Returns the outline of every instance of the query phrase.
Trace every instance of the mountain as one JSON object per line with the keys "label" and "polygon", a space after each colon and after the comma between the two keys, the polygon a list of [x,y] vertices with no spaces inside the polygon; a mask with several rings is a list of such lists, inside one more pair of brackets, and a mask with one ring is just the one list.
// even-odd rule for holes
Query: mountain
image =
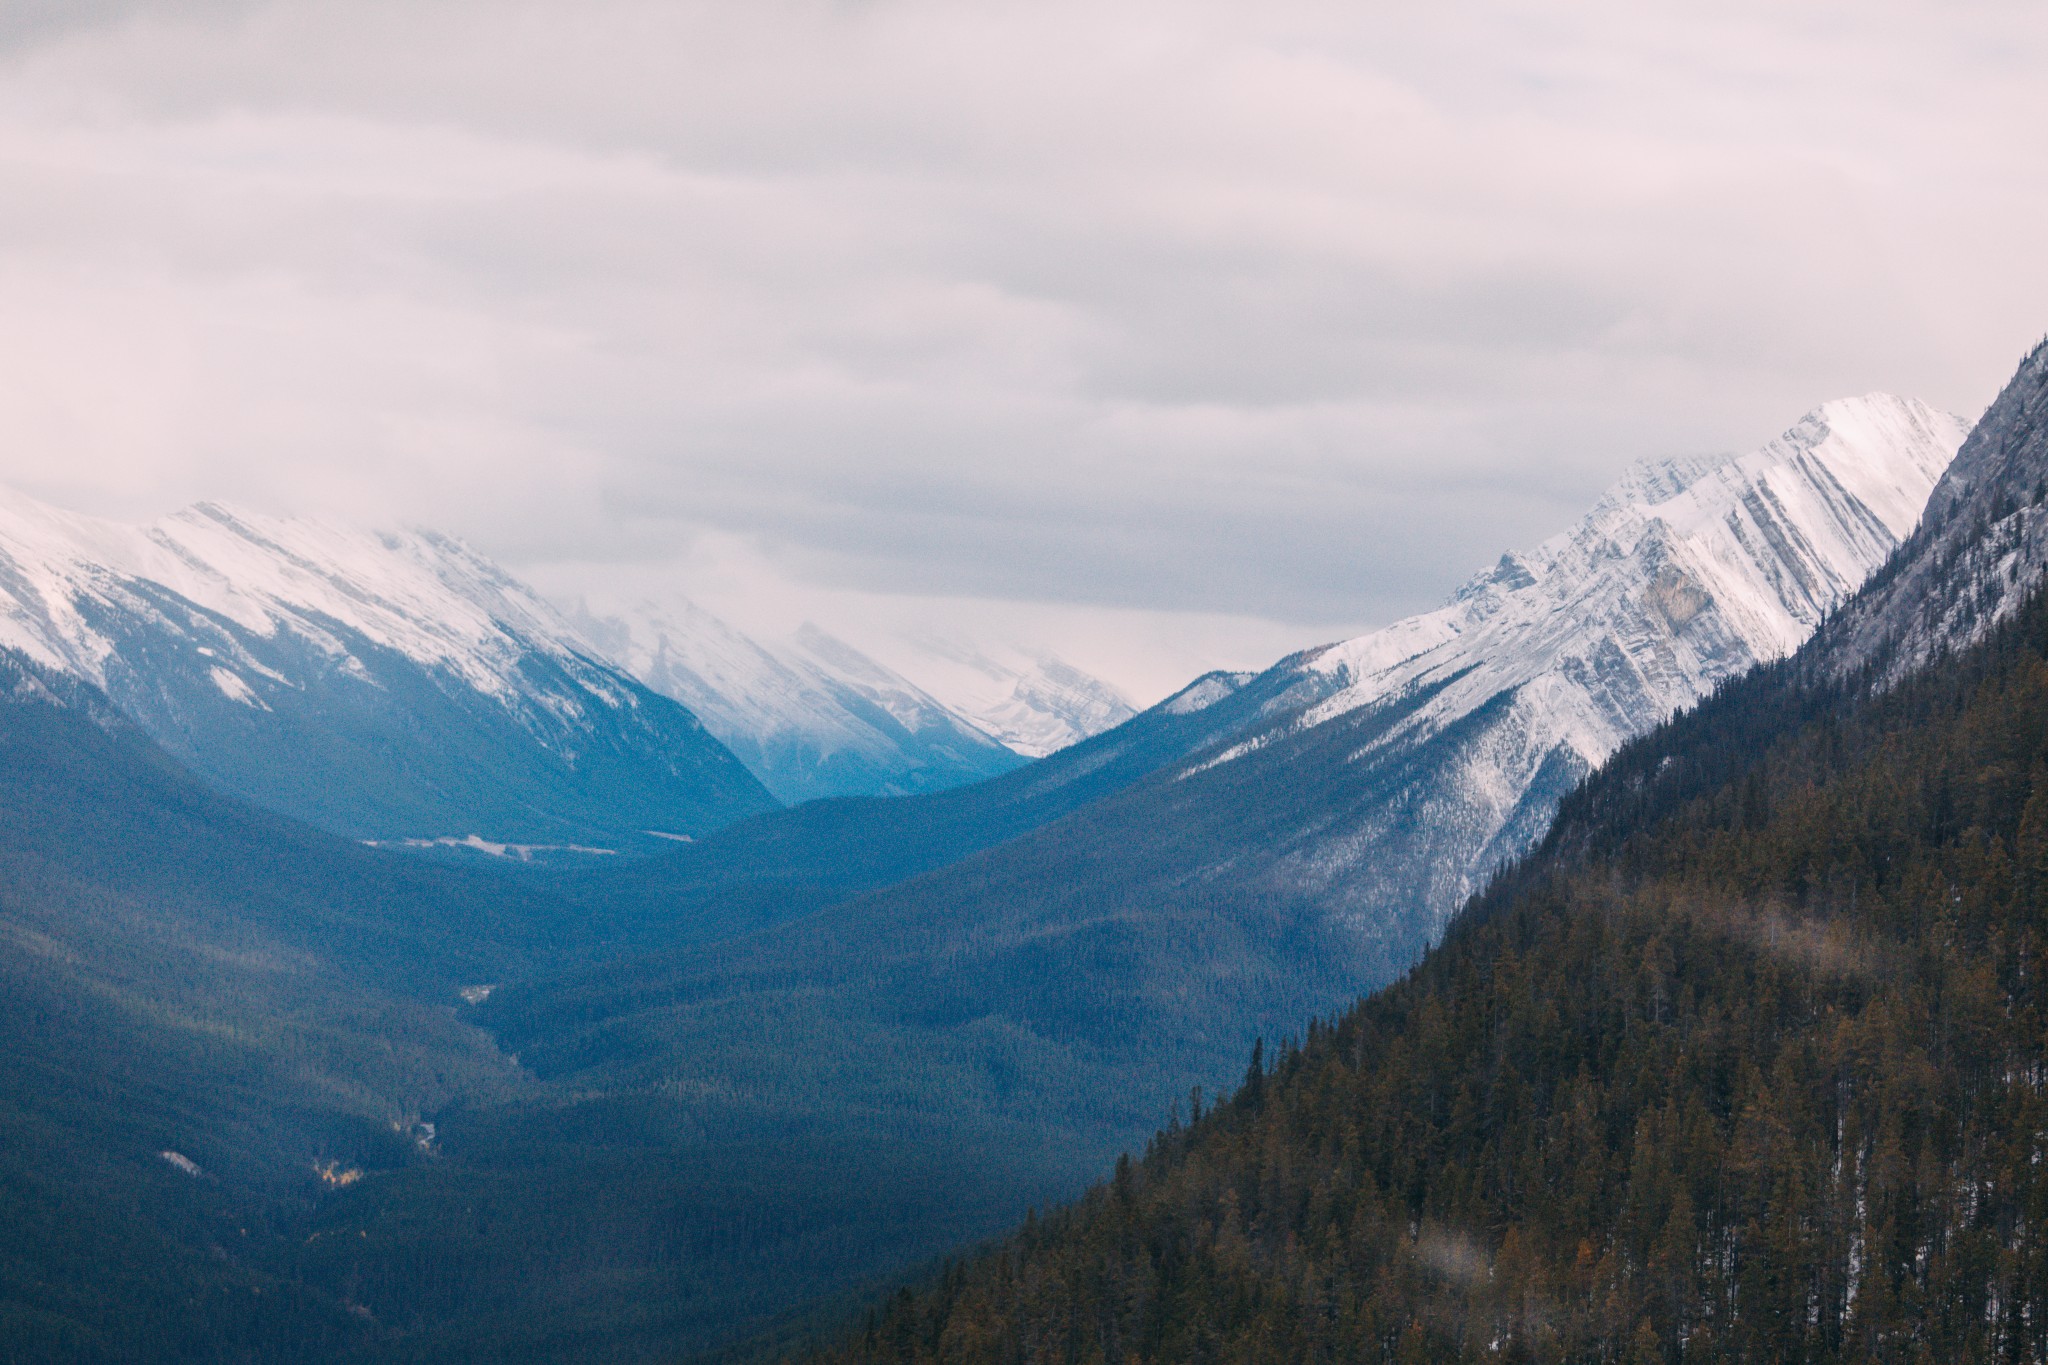
{"label": "mountain", "polygon": [[[1442,929],[1436,897],[1540,837],[1551,807],[1598,755],[1755,661],[1789,649],[1896,547],[1951,453],[1954,422],[1901,399],[1831,405],[1753,456],[1643,468],[1630,475],[1576,530],[1467,586],[1444,610],[1349,645],[1303,652],[1256,676],[1213,675],[1129,723],[989,785],[1025,790],[1041,768],[1073,780],[1145,734],[1171,738],[1124,779],[1061,812],[1048,805],[1002,841],[960,838],[953,861],[891,862],[901,881],[806,901],[791,885],[746,907],[758,932],[708,941],[678,932],[674,948],[506,987],[478,1014],[573,1114],[597,1115],[634,1097],[685,1095],[703,1124],[677,1158],[740,1175],[768,1157],[735,1145],[776,1128],[835,1135],[848,1152],[893,1149],[892,1163],[843,1173],[848,1188],[952,1188],[952,1214],[942,1220],[907,1201],[877,1209],[822,1196],[778,1235],[806,1245],[858,1240],[870,1266],[907,1263],[996,1229],[986,1218],[1143,1139],[1191,1085],[1227,1085],[1255,1035],[1275,1036],[1402,975]],[[963,1149],[997,1134],[1033,1157],[982,1182],[963,1176]],[[1357,870],[1364,856],[1442,861],[1435,880],[1411,889]],[[894,858],[906,845],[854,835],[827,852],[834,867],[867,853]],[[720,839],[746,840],[794,823],[795,811],[738,826]],[[854,1283],[820,1267],[813,1290]]]}
{"label": "mountain", "polygon": [[896,666],[920,679],[923,686],[952,710],[1021,755],[1043,757],[1119,725],[1134,716],[1137,710],[1119,690],[1048,652],[996,645],[974,645],[926,632],[902,640]]}
{"label": "mountain", "polygon": [[2048,421],[2048,343],[2029,354],[2015,377],[1985,414],[1932,495],[1930,506],[1938,509],[1897,562],[1832,625],[1829,657],[1843,674],[1872,670],[1893,678],[1977,640],[2017,606],[2022,597],[2012,589],[2037,582],[2048,562],[2048,518],[2040,506],[2048,497],[2048,471],[2028,464],[2033,433]]}
{"label": "mountain", "polygon": [[1235,1096],[1186,1127],[1175,1122],[1081,1201],[898,1297],[815,1359],[836,1364],[1030,1359],[1048,1342],[1058,1358],[1251,1363],[1308,1360],[1730,1361],[2033,1360],[2047,1355],[2048,1246],[2036,1214],[2048,1197],[2039,1148],[2048,1005],[2037,958],[2048,924],[2048,592],[2030,546],[2048,509],[2048,441],[2032,418],[2048,401],[2048,346],[2034,353],[1966,442],[1918,529],[1881,573],[1797,654],[1726,684],[1697,708],[1627,745],[1565,801],[1541,848],[1464,908],[1438,947],[1408,977],[1253,1062]]}
{"label": "mountain", "polygon": [[1960,420],[1910,400],[1877,395],[1825,404],[1768,445],[1745,456],[1661,461],[1635,467],[1576,527],[1525,554],[1506,554],[1438,610],[1280,665],[1302,676],[1293,708],[1182,775],[1238,766],[1226,785],[1239,803],[1250,786],[1271,787],[1270,803],[1294,799],[1300,815],[1263,825],[1264,846],[1232,852],[1232,877],[1256,876],[1281,891],[1313,895],[1372,935],[1396,934],[1419,946],[1494,869],[1540,837],[1559,798],[1618,747],[1729,679],[1797,647],[1882,564],[1912,529],[1968,429]]}
{"label": "mountain", "polygon": [[888,666],[810,623],[785,640],[753,639],[687,599],[591,605],[586,598],[570,610],[581,632],[648,686],[685,704],[783,800],[792,804],[825,797],[911,794],[938,791],[990,778],[1110,728],[1135,712],[1110,686],[1050,656],[1018,656],[999,663],[980,650],[928,640],[907,651],[904,672]]}
{"label": "mountain", "polygon": [[434,533],[372,534],[313,520],[275,518],[202,503],[144,528],[72,515],[12,492],[0,493],[0,644],[97,687],[157,742],[221,789],[357,839],[400,840],[477,835],[500,842],[623,847],[651,831],[695,836],[777,803],[687,710],[601,659],[551,606],[465,545]]}
{"label": "mountain", "polygon": [[644,869],[598,878],[607,895],[672,896],[700,940],[741,924],[760,926],[939,868],[1095,804],[1076,824],[1002,854],[1019,886],[1060,885],[1081,907],[1102,888],[1150,875],[1161,898],[1189,877],[1242,896],[1311,903],[1358,928],[1384,975],[1401,969],[1490,871],[1539,837],[1559,796],[1621,743],[1753,665],[1794,648],[1900,543],[1963,436],[1960,421],[1915,402],[1879,395],[1824,405],[1764,448],[1745,455],[1659,461],[1635,467],[1576,527],[1528,553],[1506,555],[1436,610],[1351,641],[1294,654],[1259,675],[1208,675],[1145,714],[999,780],[894,804],[837,803],[749,822]]}

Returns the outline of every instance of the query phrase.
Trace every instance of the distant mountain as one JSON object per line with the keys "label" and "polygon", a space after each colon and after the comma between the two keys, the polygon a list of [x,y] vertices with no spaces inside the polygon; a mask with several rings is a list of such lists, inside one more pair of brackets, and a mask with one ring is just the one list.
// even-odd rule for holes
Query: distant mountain
{"label": "distant mountain", "polygon": [[653,843],[645,831],[695,836],[778,803],[685,708],[605,662],[548,603],[462,543],[431,533],[376,533],[200,503],[145,528],[73,515],[0,490],[0,644],[97,687],[157,742],[221,789],[345,835],[378,840],[480,836],[487,841],[615,847]]}
{"label": "distant mountain", "polygon": [[1112,728],[1138,714],[1129,699],[1111,685],[1047,652],[961,642],[928,632],[906,638],[896,659],[898,667],[918,678],[922,686],[951,709],[1020,754],[1040,758]]}
{"label": "distant mountain", "polygon": [[685,704],[782,800],[793,803],[825,797],[925,794],[988,779],[1108,728],[1135,713],[1112,687],[1053,658],[998,661],[959,645],[928,644],[910,652],[917,682],[811,623],[786,639],[753,638],[687,599],[576,605],[567,609],[583,635],[648,686]]}

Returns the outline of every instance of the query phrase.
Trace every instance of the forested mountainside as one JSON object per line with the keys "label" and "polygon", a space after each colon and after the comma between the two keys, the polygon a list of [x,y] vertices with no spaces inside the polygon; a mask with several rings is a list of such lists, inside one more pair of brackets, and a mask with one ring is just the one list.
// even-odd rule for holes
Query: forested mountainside
{"label": "forested mountainside", "polygon": [[145,528],[73,515],[0,489],[0,645],[102,689],[125,716],[218,789],[349,837],[389,840],[479,835],[490,841],[611,847],[659,844],[647,831],[696,836],[779,803],[685,708],[601,659],[546,602],[464,544],[430,533],[382,535],[201,503]]}
{"label": "forested mountainside", "polygon": [[313,1217],[333,1191],[364,1177],[434,1160],[433,1131],[418,1122],[457,1100],[508,1094],[520,1077],[484,1033],[458,1019],[463,987],[502,980],[577,937],[577,926],[532,887],[368,850],[215,794],[165,755],[87,685],[0,653],[0,1355],[0,1362],[326,1360],[377,1335],[352,1302],[344,1274],[323,1275]]}
{"label": "forested mountainside", "polygon": [[[2026,421],[2047,381],[2036,352],[1972,438],[1924,528],[1843,619],[1790,662],[1760,669],[1624,751],[1567,802],[1543,848],[1468,906],[1440,947],[1401,982],[1282,1046],[1227,1103],[1186,1126],[1173,1125],[1087,1197],[889,1303],[819,1361],[1684,1361],[2041,1360],[2048,1357],[2048,1181],[2041,1168],[2048,1109],[2048,604],[2033,574],[1938,572],[2041,515],[2048,444]],[[1862,621],[2003,622],[1958,655],[1899,630],[1874,652]],[[1916,671],[1891,668],[1888,648],[1935,660]]]}
{"label": "forested mountainside", "polygon": [[[209,791],[85,682],[0,652],[0,1107],[0,1361],[658,1359],[762,1325],[820,1289],[867,1282],[867,1268],[930,1256],[1007,1219],[1010,1199],[1045,1202],[1086,1179],[1077,1161],[1051,1185],[1030,1159],[1005,1168],[971,1156],[990,1147],[1036,1153],[1034,1134],[972,1116],[948,1131],[942,1161],[902,1159],[912,1132],[793,1131],[746,1104],[675,1095],[573,1096],[524,1069],[476,1024],[486,988],[567,970],[676,934],[677,901],[544,879],[423,863],[311,830]],[[1233,679],[1208,680],[1203,711],[1171,706],[1114,741],[988,794],[993,803],[892,827],[887,819],[920,803],[822,802],[817,814],[856,813],[837,852],[869,855],[850,876],[891,877],[899,860],[949,856],[956,840],[1040,821],[1185,753],[1231,724]],[[722,853],[718,839],[675,849],[733,873],[832,839],[831,824]],[[837,1236],[817,1236],[818,1207],[833,1207]]]}
{"label": "forested mountainside", "polygon": [[[1253,1032],[1276,1036],[1408,961],[1323,906],[1189,873],[1276,814],[1255,762],[1197,765],[1331,692],[1308,653],[1260,676],[1213,675],[1126,725],[985,785],[897,802],[835,801],[765,815],[627,867],[537,878],[417,863],[293,825],[208,791],[77,679],[13,660],[0,713],[10,819],[0,827],[0,1121],[9,1127],[0,1155],[0,1359],[470,1361],[670,1359],[776,1330],[1080,1190],[1116,1151],[1151,1129],[1190,1080],[1229,1084]],[[1687,761],[1627,789],[1645,811],[1712,767]],[[1253,824],[1216,827],[1175,804],[1222,793]],[[1353,736],[1411,713],[1365,707]],[[1293,811],[1338,789],[1297,782]]]}
{"label": "forested mountainside", "polygon": [[666,925],[662,946],[675,950],[785,923],[867,891],[909,880],[1023,835],[1113,795],[1255,726],[1290,699],[1302,683],[1301,655],[1259,675],[1212,673],[1123,724],[993,780],[912,797],[823,799],[741,821],[713,835],[633,862],[601,864],[555,879],[556,889],[593,914]]}

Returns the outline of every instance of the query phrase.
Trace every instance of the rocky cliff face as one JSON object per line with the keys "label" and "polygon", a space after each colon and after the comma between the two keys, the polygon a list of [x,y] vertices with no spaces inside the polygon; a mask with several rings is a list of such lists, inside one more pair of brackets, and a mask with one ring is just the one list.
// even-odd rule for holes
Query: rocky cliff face
{"label": "rocky cliff face", "polygon": [[1927,520],[1861,597],[1829,625],[1822,658],[1844,675],[1868,670],[1879,684],[1897,679],[1939,655],[1970,644],[2015,607],[2048,571],[2048,340],[2031,352],[1970,434],[1929,498]]}

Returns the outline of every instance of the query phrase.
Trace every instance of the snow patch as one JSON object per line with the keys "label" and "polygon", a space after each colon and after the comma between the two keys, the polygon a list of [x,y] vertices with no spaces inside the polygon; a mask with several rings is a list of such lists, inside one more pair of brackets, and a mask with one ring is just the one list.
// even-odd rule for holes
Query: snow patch
{"label": "snow patch", "polygon": [[569,844],[528,844],[492,841],[473,833],[465,836],[444,836],[395,840],[363,840],[364,844],[371,847],[425,850],[437,848],[462,849],[482,853],[488,856],[530,863],[535,856],[550,853],[565,853],[583,855],[614,856],[619,852],[615,849]]}
{"label": "snow patch", "polygon": [[249,707],[266,711],[270,709],[255,693],[248,683],[237,674],[218,666],[209,669],[209,677],[220,691],[231,700]]}
{"label": "snow patch", "polygon": [[1189,715],[1204,710],[1238,691],[1246,680],[1246,675],[1211,674],[1201,678],[1160,705],[1167,714],[1179,716]]}

